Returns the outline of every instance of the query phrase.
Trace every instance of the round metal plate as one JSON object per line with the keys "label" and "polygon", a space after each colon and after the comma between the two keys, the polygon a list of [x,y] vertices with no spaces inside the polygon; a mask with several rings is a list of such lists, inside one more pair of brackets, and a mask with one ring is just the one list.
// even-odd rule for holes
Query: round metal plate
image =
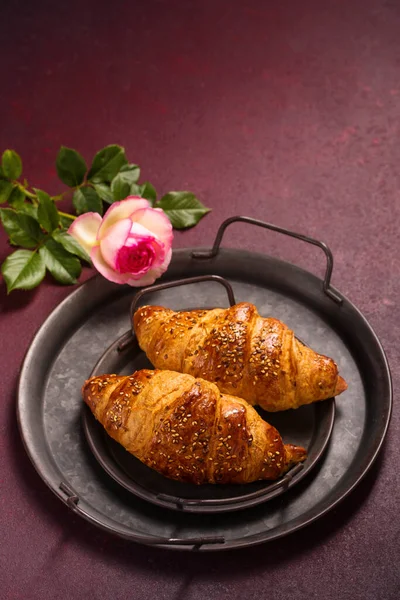
{"label": "round metal plate", "polygon": [[[53,311],[38,332],[27,353],[21,372],[18,392],[17,413],[22,440],[37,471],[53,492],[76,512],[96,525],[125,538],[144,543],[158,543],[161,547],[187,549],[194,548],[193,538],[214,538],[214,544],[199,542],[195,546],[199,551],[221,550],[249,546],[281,537],[307,525],[331,509],[354,488],[371,466],[381,448],[390,420],[392,401],[390,373],[385,355],[378,339],[364,317],[345,297],[340,305],[323,292],[321,280],[310,273],[290,264],[264,255],[231,249],[221,249],[215,258],[204,260],[192,258],[190,250],[176,250],[164,280],[207,274],[221,275],[232,282],[237,300],[254,302],[262,316],[273,315],[291,327],[302,340],[316,350],[334,358],[350,388],[336,400],[335,426],[323,458],[307,477],[287,493],[256,507],[238,512],[203,516],[178,512],[153,505],[133,496],[107,475],[90,451],[81,426],[82,411],[81,386],[98,359],[114,340],[129,328],[129,306],[134,290],[112,284],[100,277],[90,280],[75,291]],[[180,309],[199,306],[226,306],[225,291],[214,283],[210,282],[155,293],[148,301]]]}
{"label": "round metal plate", "polygon": [[[156,505],[174,510],[195,513],[219,513],[236,511],[256,506],[289,490],[303,479],[313,468],[322,456],[330,437],[333,428],[335,409],[334,398],[323,402],[303,407],[295,411],[287,411],[279,413],[269,413],[259,410],[261,417],[277,428],[285,442],[303,446],[308,450],[308,456],[302,468],[292,469],[293,475],[286,485],[282,485],[283,479],[279,482],[256,482],[245,485],[209,485],[197,486],[168,479],[143,464],[107,435],[103,428],[87,407],[83,412],[83,428],[89,445],[95,457],[109,475],[131,493]],[[151,364],[136,343],[121,352],[117,348],[123,340],[131,338],[132,334],[128,331],[110,346],[92,370],[91,376],[108,373],[129,374],[143,368],[152,368]]]}

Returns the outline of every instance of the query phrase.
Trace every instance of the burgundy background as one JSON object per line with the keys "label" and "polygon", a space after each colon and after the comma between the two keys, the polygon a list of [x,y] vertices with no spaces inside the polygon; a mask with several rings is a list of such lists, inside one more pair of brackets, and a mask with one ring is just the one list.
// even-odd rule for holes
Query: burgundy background
{"label": "burgundy background", "polygon": [[[53,165],[60,144],[75,147],[89,160],[104,144],[121,143],[160,192],[189,188],[214,210],[195,229],[175,235],[175,247],[210,245],[219,222],[233,214],[248,214],[325,240],[336,256],[333,283],[363,311],[382,341],[390,360],[396,391],[399,380],[400,266],[399,250],[400,176],[400,3],[395,0],[278,1],[190,0],[85,1],[11,1],[2,3],[1,27],[0,148],[13,147],[23,156],[25,174],[32,184],[54,193],[62,190]],[[286,538],[248,550],[204,556],[174,553],[138,546],[108,536],[72,514],[48,490],[31,465],[21,445],[15,419],[15,389],[21,361],[35,332],[51,311],[71,290],[48,281],[36,291],[7,294],[1,282],[2,397],[0,403],[0,546],[1,596],[8,599],[65,598],[162,598],[175,599],[254,598],[397,599],[400,581],[399,480],[399,413],[396,404],[385,449],[364,481],[340,506],[309,527]],[[225,244],[273,253],[322,274],[322,255],[294,241],[236,224],[227,236]],[[0,234],[0,260],[9,252],[4,232]],[[87,268],[81,280],[94,274]]]}

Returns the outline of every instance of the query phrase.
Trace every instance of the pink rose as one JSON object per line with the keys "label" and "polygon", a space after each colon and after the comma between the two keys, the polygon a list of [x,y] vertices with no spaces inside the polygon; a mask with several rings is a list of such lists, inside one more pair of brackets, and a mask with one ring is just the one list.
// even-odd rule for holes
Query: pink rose
{"label": "pink rose", "polygon": [[172,253],[171,248],[173,237],[172,226],[169,220],[162,210],[151,208],[147,200],[136,196],[131,196],[122,201],[113,203],[102,218],[98,213],[90,212],[78,217],[69,228],[68,233],[76,239],[85,250],[89,253],[94,266],[105,278],[116,283],[127,284],[135,287],[150,285],[165,272],[170,262]]}

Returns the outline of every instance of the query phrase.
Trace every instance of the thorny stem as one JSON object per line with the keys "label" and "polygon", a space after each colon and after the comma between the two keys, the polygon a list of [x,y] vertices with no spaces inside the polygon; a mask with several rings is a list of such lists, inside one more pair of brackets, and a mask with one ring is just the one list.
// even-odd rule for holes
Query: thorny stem
{"label": "thorny stem", "polygon": [[[26,196],[32,200],[33,204],[37,205],[38,203],[37,195],[29,191],[24,185],[17,181],[15,183],[18,187]],[[59,215],[66,217],[72,221],[77,217],[69,213],[58,211]],[[63,196],[68,193],[68,189],[67,191],[61,193],[51,198],[55,201],[62,200]]]}
{"label": "thorny stem", "polygon": [[37,197],[36,194],[33,193],[28,191],[29,190],[22,185],[23,184],[17,183],[18,187],[26,196],[35,201],[37,201]]}
{"label": "thorny stem", "polygon": [[64,196],[68,193],[68,189],[67,191],[61,193],[55,196],[51,196],[52,200],[56,202],[62,200]]}
{"label": "thorny stem", "polygon": [[[29,191],[25,186],[18,182],[15,182],[18,187],[26,196],[32,200],[37,203],[37,195]],[[68,190],[65,191],[57,195],[51,197],[53,201],[57,202],[58,201],[62,200],[65,195],[70,191]]]}
{"label": "thorny stem", "polygon": [[72,220],[75,220],[77,217],[71,214],[60,211],[58,211],[59,215],[60,215]]}

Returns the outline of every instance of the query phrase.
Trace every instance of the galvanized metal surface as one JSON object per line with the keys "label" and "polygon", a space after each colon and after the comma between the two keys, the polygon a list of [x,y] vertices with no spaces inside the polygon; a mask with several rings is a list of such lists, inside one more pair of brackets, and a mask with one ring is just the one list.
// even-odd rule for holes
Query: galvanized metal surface
{"label": "galvanized metal surface", "polygon": [[[292,265],[267,256],[238,250],[220,250],[216,257],[204,260],[193,259],[191,250],[174,251],[168,279],[209,274],[223,275],[232,283],[236,300],[253,302],[263,316],[272,315],[284,321],[311,347],[334,358],[349,385],[348,391],[337,399],[337,412],[330,442],[320,465],[292,490],[256,508],[222,515],[201,515],[181,513],[154,506],[135,497],[110,478],[99,465],[89,449],[81,427],[82,405],[80,389],[101,354],[129,328],[129,308],[133,290],[116,286],[100,278],[90,280],[68,297],[49,317],[36,336],[27,354],[21,373],[18,401],[18,419],[25,446],[36,469],[53,492],[82,516],[117,535],[144,543],[154,543],[180,549],[219,550],[253,545],[280,537],[305,526],[332,508],[351,491],[370,468],[380,449],[390,420],[392,397],[390,375],[386,359],[378,339],[362,315],[345,297],[340,305],[325,294],[320,279]],[[178,309],[202,306],[226,306],[225,292],[212,282],[162,291],[162,300],[156,293],[151,301]],[[186,540],[187,544],[169,543],[170,539]],[[60,483],[67,487],[72,494],[60,490]],[[71,494],[79,498],[78,502],[71,502]],[[216,543],[197,543],[199,539]]]}

